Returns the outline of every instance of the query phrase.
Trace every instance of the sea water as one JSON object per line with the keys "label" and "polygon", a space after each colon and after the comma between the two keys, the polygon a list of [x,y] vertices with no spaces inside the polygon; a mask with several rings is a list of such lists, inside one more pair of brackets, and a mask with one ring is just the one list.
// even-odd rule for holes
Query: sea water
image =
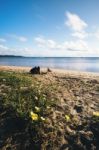
{"label": "sea water", "polygon": [[99,72],[99,57],[84,57],[80,58],[76,57],[23,57],[3,56],[4,57],[0,57],[0,65],[4,65],[17,66],[27,66],[31,67],[38,66],[45,68],[47,67],[52,68],[62,69],[71,70],[80,71],[95,72]]}

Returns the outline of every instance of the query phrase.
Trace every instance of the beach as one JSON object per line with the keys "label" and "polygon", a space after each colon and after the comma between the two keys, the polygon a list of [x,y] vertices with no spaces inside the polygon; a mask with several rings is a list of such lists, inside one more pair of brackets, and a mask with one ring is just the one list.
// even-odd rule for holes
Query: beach
{"label": "beach", "polygon": [[[52,69],[51,67],[51,71],[54,73],[56,73],[60,75],[62,74],[63,75],[67,75],[79,77],[92,78],[98,78],[99,77],[99,73],[88,72],[80,71],[75,71],[63,69]],[[19,66],[21,67],[17,66],[4,66],[0,65],[0,70],[11,71],[25,72],[29,72],[32,67],[25,67]],[[46,72],[47,70],[47,68],[41,68],[41,72]]]}
{"label": "beach", "polygon": [[[47,68],[41,68],[41,74],[33,75],[29,73],[31,67],[2,66],[0,67],[0,94],[1,98],[0,115],[0,123],[1,143],[1,150],[2,150],[7,146],[13,149],[32,149],[34,148],[40,150],[62,150],[66,149],[71,150],[87,150],[85,149],[95,150],[99,149],[99,87],[99,73],[72,71],[65,70],[61,69],[54,69],[50,68],[51,72],[47,72]],[[31,118],[29,114],[31,110],[36,113],[36,121]],[[5,118],[10,117],[10,120]],[[24,138],[24,143],[22,142]]]}
{"label": "beach", "polygon": [[99,14],[99,0],[43,0],[0,0],[0,150],[99,150]]}

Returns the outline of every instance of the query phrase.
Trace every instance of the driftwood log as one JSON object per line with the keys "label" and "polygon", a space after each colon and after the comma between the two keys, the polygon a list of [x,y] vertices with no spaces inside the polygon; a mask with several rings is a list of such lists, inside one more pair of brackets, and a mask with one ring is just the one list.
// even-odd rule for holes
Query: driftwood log
{"label": "driftwood log", "polygon": [[40,74],[40,67],[38,66],[39,67],[35,67],[30,70],[30,73],[33,74]]}

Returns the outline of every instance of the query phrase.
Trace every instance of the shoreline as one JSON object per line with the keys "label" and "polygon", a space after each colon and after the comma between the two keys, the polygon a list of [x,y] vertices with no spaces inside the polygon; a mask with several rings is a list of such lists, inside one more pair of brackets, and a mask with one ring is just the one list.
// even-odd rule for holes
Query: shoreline
{"label": "shoreline", "polygon": [[[93,72],[78,71],[72,70],[59,69],[55,68],[50,68],[53,74],[54,73],[60,75],[65,75],[77,77],[90,78],[98,78],[99,77],[99,73]],[[32,67],[20,66],[10,66],[0,65],[0,70],[5,71],[9,71],[24,72],[29,72]],[[46,72],[47,70],[47,68],[41,68],[41,72]]]}

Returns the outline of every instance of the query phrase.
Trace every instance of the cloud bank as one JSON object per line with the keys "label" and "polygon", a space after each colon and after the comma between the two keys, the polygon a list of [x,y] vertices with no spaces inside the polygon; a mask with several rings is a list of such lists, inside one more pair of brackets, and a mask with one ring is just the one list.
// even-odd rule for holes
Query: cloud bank
{"label": "cloud bank", "polygon": [[[28,38],[24,36],[13,34],[7,34],[7,41],[6,38],[0,38],[0,55],[7,55],[5,54],[14,55],[33,56],[50,56],[59,57],[71,56],[75,57],[75,56],[79,57],[88,56],[99,56],[99,51],[98,49],[99,45],[96,47],[93,41],[92,40],[93,44],[90,42],[90,38],[96,39],[99,40],[99,30],[98,30],[93,33],[88,33],[87,30],[89,27],[88,23],[84,20],[77,14],[69,12],[66,12],[65,15],[65,30],[68,30],[69,28],[70,38],[66,40],[64,39],[60,41],[62,42],[56,42],[58,41],[52,38],[47,38],[46,36],[42,35],[43,36],[38,36],[38,35],[34,37],[34,41],[33,39],[32,42],[31,48],[27,46],[26,48],[23,44],[23,47],[17,49],[17,48],[9,46],[6,46],[8,41],[13,39],[19,42],[24,43],[28,43]],[[63,23],[64,25],[64,22]],[[65,32],[64,33],[65,35]]]}

